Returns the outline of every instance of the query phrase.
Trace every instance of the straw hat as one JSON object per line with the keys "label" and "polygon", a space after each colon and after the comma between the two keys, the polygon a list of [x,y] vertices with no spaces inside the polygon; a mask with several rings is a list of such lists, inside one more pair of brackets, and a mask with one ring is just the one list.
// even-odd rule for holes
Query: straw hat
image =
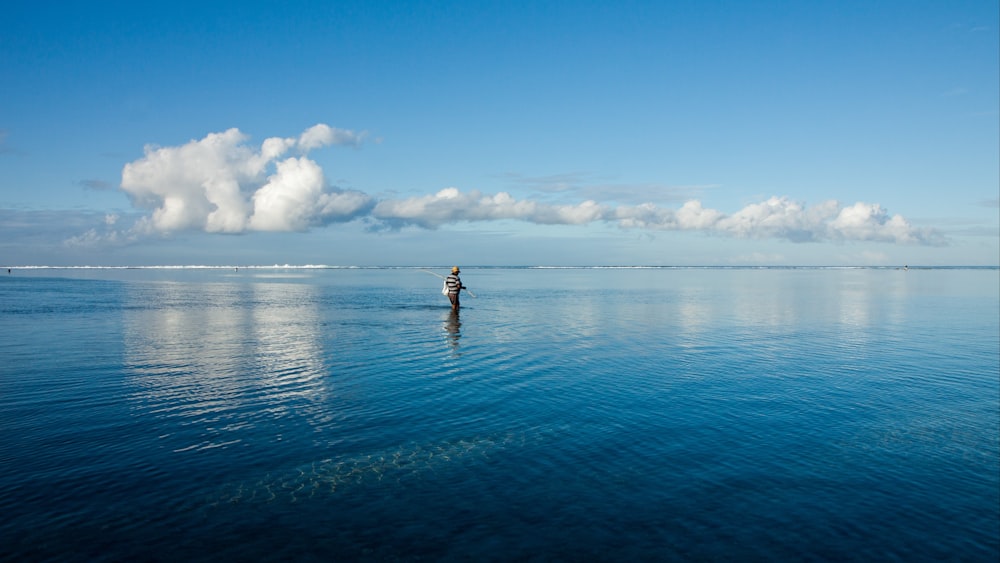
{"label": "straw hat", "polygon": [[453,272],[451,273],[459,273],[460,271],[459,267],[457,266],[453,266],[451,271]]}

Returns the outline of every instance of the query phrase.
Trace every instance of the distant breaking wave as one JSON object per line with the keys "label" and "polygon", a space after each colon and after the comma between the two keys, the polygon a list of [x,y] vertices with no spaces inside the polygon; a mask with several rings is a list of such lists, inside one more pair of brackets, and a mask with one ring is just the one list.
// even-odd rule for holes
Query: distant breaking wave
{"label": "distant breaking wave", "polygon": [[[895,270],[899,269],[920,270],[999,270],[1000,266],[975,266],[963,265],[943,266],[855,265],[694,265],[582,265],[566,266],[544,265],[517,265],[511,266],[480,265],[476,266],[463,266],[465,270],[633,270],[646,270]],[[400,270],[449,269],[451,265],[434,265],[396,266],[376,265],[362,266],[356,265],[294,264],[274,265],[156,265],[134,266],[94,265],[60,266],[52,265],[6,265],[1,267],[13,270],[232,270],[236,269],[259,270]]]}

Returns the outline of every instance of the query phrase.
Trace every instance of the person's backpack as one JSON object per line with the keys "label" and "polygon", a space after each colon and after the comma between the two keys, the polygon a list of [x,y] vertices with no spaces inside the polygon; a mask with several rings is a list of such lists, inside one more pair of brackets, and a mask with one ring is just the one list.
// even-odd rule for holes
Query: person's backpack
{"label": "person's backpack", "polygon": [[446,280],[443,284],[442,291],[441,290],[442,295],[446,295],[447,296],[449,294],[447,281]]}

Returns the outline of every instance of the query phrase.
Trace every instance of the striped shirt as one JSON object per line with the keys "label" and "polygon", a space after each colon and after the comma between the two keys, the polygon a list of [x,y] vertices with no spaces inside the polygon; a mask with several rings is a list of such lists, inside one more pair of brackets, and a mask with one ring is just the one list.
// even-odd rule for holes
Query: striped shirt
{"label": "striped shirt", "polygon": [[458,294],[461,288],[461,280],[457,274],[451,274],[445,279],[449,294]]}

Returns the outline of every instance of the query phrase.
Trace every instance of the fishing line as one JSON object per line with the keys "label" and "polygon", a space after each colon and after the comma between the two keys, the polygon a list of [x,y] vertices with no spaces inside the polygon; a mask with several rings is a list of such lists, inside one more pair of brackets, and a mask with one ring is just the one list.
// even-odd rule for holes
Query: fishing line
{"label": "fishing line", "polygon": [[[443,280],[447,280],[446,276],[441,275],[437,273],[427,270],[421,269],[420,271],[433,275]],[[463,290],[467,292],[471,297],[476,298],[476,295],[472,291],[467,289],[463,287]]]}

